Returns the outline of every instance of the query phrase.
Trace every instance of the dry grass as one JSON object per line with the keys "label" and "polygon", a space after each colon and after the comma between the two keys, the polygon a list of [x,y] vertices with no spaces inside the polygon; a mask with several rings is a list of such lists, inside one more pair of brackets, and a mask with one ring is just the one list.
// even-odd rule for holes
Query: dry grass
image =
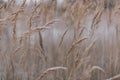
{"label": "dry grass", "polygon": [[37,3],[31,2],[28,6],[25,0],[19,5],[16,4],[15,0],[9,0],[7,4],[1,1],[0,2],[0,79],[3,80],[120,80],[120,54],[119,56],[120,50],[120,44],[119,39],[120,41],[119,32],[120,34],[119,25],[119,20],[120,14],[119,10],[120,8],[119,3],[120,5],[120,0],[63,0],[63,4],[57,5],[57,0],[52,0],[47,3],[42,0],[41,3]]}
{"label": "dry grass", "polygon": [[42,80],[42,78],[50,72],[55,71],[61,69],[62,70],[66,70],[68,68],[62,67],[52,67],[54,68],[50,68],[43,72],[36,80]]}

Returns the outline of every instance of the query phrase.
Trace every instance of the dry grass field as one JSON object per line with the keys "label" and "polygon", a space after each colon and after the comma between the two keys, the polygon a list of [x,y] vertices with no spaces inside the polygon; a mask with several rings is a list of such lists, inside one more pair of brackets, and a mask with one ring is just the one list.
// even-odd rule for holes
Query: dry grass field
{"label": "dry grass field", "polygon": [[63,0],[60,5],[58,2],[60,0],[48,0],[46,3],[45,0],[41,0],[41,3],[33,0],[28,4],[26,4],[26,0],[22,0],[19,4],[14,0],[8,0],[8,2],[4,2],[0,0],[0,80],[120,80],[120,22],[119,24],[120,16],[120,0]]}

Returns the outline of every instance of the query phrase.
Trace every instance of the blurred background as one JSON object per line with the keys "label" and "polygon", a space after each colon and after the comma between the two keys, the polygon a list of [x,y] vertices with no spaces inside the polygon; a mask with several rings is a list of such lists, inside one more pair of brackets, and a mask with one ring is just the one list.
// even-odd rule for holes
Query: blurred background
{"label": "blurred background", "polygon": [[120,64],[119,66],[120,59],[120,41],[119,43],[120,37],[119,38],[120,30],[119,25],[120,14],[119,10],[120,8],[119,3],[120,5],[120,0],[0,0],[0,79],[3,80],[120,80]]}

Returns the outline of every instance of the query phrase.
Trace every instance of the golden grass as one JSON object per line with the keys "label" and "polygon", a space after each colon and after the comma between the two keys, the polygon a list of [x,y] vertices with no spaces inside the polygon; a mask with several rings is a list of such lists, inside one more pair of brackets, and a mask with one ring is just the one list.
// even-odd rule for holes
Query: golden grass
{"label": "golden grass", "polygon": [[73,0],[75,1],[63,0],[62,4],[58,6],[56,0],[52,0],[45,4],[44,0],[39,3],[32,3],[32,2],[28,5],[26,4],[26,0],[24,0],[20,6],[16,4],[15,0],[9,0],[6,6],[4,2],[0,2],[0,79],[3,80],[115,80],[119,80],[120,76],[120,63],[119,65],[120,57],[119,53],[120,51],[120,46],[119,39],[120,41],[119,32],[120,32],[119,27],[119,8],[120,0]]}
{"label": "golden grass", "polygon": [[34,80],[42,80],[42,78],[50,72],[52,72],[58,70],[66,70],[68,68],[64,67],[51,67],[53,68],[49,68],[46,70],[36,79]]}

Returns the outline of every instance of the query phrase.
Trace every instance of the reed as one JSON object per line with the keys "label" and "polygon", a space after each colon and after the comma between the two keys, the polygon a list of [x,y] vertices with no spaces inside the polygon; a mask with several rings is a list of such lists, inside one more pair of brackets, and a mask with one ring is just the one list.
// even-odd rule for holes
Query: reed
{"label": "reed", "polygon": [[0,0],[0,79],[3,80],[120,80],[120,63],[119,65],[120,58],[119,51],[120,53],[120,44],[119,39],[120,41],[119,33],[120,35],[119,22],[119,18],[120,16],[119,11],[120,5],[120,0],[64,0],[60,2],[56,0],[51,0],[47,2],[43,0],[39,2],[31,1],[28,5],[27,0],[23,0],[23,2],[18,5],[17,0],[8,0],[8,2],[4,2],[3,0]]}

